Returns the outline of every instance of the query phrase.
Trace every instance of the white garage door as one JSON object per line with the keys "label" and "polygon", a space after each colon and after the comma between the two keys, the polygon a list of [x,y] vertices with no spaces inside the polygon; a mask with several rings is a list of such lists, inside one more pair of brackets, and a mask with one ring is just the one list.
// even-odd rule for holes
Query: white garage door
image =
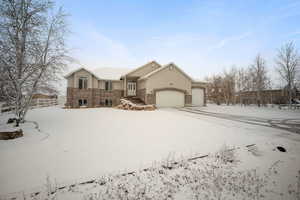
{"label": "white garage door", "polygon": [[204,90],[199,88],[196,88],[192,89],[192,105],[197,106],[203,106],[204,104]]}
{"label": "white garage door", "polygon": [[160,91],[156,92],[156,106],[159,107],[184,107],[184,102],[185,98],[184,97],[184,93],[176,91],[168,90],[164,90],[166,91]]}

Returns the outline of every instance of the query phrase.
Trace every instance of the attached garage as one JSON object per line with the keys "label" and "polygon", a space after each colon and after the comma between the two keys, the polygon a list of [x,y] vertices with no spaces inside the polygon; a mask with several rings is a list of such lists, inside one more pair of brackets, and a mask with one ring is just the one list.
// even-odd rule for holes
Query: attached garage
{"label": "attached garage", "polygon": [[195,106],[204,106],[204,89],[200,88],[193,88],[192,91],[192,105]]}
{"label": "attached garage", "polygon": [[160,91],[156,92],[156,106],[159,107],[184,107],[185,100],[185,96],[183,92],[176,91],[170,90],[162,90],[164,91]]}

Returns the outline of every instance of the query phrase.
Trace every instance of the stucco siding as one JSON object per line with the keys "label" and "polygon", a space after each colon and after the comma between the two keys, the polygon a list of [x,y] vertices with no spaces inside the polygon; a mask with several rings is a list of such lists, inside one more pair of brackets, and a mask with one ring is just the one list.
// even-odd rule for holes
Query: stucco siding
{"label": "stucco siding", "polygon": [[174,67],[172,68],[167,67],[159,72],[149,77],[148,77],[146,85],[147,93],[148,94],[153,93],[153,90],[163,88],[175,88],[186,91],[188,93],[187,94],[191,95],[191,80]]}

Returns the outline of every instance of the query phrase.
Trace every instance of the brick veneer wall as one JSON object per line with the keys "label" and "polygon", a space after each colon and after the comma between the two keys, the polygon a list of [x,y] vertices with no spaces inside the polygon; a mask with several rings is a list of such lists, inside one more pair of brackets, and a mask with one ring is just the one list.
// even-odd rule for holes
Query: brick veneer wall
{"label": "brick veneer wall", "polygon": [[146,98],[145,103],[148,104],[156,104],[156,98],[154,94],[146,94]]}
{"label": "brick veneer wall", "polygon": [[192,95],[187,95],[186,93],[185,98],[185,105],[191,105],[192,103]]}
{"label": "brick veneer wall", "polygon": [[120,99],[123,95],[123,91],[121,90],[117,90],[107,91],[103,89],[90,88],[86,89],[71,88],[67,88],[67,99],[66,106],[75,107],[79,107],[79,99],[86,99],[87,101],[87,106],[90,107],[96,107],[105,106],[102,104],[101,106],[101,103],[105,103],[105,99],[111,99],[112,101],[112,105],[115,106],[119,104],[120,103]]}

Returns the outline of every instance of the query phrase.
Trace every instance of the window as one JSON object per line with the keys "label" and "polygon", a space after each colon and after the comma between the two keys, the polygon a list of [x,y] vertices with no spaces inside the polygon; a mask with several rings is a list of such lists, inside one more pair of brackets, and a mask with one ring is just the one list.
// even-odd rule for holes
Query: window
{"label": "window", "polygon": [[105,84],[105,90],[108,91],[112,90],[112,82],[110,81],[106,81]]}
{"label": "window", "polygon": [[86,106],[87,104],[87,100],[85,99],[79,99],[78,102],[79,106]]}
{"label": "window", "polygon": [[105,99],[105,106],[107,106],[111,107],[112,105],[112,100],[110,99]]}
{"label": "window", "polygon": [[80,77],[79,80],[78,84],[79,82],[78,88],[81,89],[86,89],[87,87],[87,78],[85,77]]}

